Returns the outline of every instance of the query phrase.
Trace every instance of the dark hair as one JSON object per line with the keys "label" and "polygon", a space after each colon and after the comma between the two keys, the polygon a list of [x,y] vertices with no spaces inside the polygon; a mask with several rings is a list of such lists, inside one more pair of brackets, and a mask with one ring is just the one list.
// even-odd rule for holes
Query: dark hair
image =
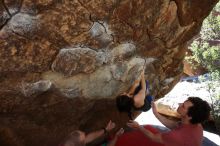
{"label": "dark hair", "polygon": [[131,111],[134,104],[133,98],[131,98],[126,95],[120,95],[116,97],[116,103],[117,107],[120,112],[127,112],[130,119],[132,119],[131,115]]}
{"label": "dark hair", "polygon": [[72,146],[85,146],[84,142],[80,141],[80,134],[78,130],[74,130],[76,131],[71,132],[65,139],[63,144],[61,145],[65,146],[66,144],[70,144]]}
{"label": "dark hair", "polygon": [[188,100],[189,101],[194,105],[192,106],[188,109],[188,116],[192,117],[193,118],[189,121],[193,124],[196,124],[201,123],[208,119],[209,118],[211,109],[209,105],[206,101],[203,100],[198,97],[189,97]]}

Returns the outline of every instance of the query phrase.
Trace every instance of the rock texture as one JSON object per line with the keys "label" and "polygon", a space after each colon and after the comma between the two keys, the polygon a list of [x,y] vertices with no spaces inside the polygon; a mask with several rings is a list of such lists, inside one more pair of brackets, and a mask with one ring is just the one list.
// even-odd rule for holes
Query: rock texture
{"label": "rock texture", "polygon": [[0,145],[37,146],[57,145],[64,136],[71,131],[77,129],[88,131],[102,127],[111,119],[115,121],[119,127],[124,125],[128,118],[126,114],[118,112],[115,106],[115,97],[119,94],[128,90],[134,80],[138,78],[141,71],[145,66],[146,78],[150,81],[150,92],[158,99],[172,89],[181,76],[183,69],[182,61],[185,55],[186,43],[199,32],[202,22],[217,2],[217,0],[177,0],[171,1],[165,0],[57,0],[0,0]]}
{"label": "rock texture", "polygon": [[[207,69],[206,69],[200,65],[196,62],[194,60],[193,64],[186,60],[183,61],[184,67],[184,69],[183,69],[186,76],[197,76],[207,73]],[[186,57],[190,57],[192,56],[192,52],[188,49],[187,51],[186,49]]]}

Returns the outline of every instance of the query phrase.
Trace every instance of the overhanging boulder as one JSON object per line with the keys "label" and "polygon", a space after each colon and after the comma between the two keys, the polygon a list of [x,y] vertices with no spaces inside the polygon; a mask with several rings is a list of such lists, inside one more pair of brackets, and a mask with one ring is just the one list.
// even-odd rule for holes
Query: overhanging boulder
{"label": "overhanging boulder", "polygon": [[0,145],[11,145],[40,146],[56,145],[70,131],[77,129],[88,131],[102,127],[111,119],[116,122],[119,127],[124,125],[128,119],[127,114],[118,112],[115,105],[115,97],[129,89],[133,81],[138,78],[142,69],[146,67],[145,75],[150,84],[150,91],[156,99],[160,98],[172,89],[179,80],[183,71],[183,59],[188,41],[199,32],[202,22],[218,1],[214,0],[176,0],[172,1],[166,0],[71,0],[62,1],[41,0],[3,0],[0,4]]}

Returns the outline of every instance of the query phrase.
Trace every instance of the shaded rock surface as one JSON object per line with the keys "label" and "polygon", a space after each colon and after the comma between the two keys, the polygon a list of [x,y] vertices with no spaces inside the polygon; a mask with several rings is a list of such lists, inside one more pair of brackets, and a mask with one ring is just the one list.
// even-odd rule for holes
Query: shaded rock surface
{"label": "shaded rock surface", "polygon": [[158,99],[170,91],[180,78],[183,71],[183,60],[185,53],[187,41],[199,32],[202,22],[217,2],[217,0],[176,0],[172,1],[166,0],[103,0],[69,0],[63,1],[41,0],[1,0],[0,5],[0,145],[11,145],[40,146],[57,145],[64,136],[72,130],[79,129],[89,131],[103,127],[111,119],[116,122],[119,127],[124,125],[128,119],[127,114],[118,112],[115,106],[115,97],[129,89],[134,80],[140,75],[141,70],[145,67],[145,76],[149,80],[151,93]]}

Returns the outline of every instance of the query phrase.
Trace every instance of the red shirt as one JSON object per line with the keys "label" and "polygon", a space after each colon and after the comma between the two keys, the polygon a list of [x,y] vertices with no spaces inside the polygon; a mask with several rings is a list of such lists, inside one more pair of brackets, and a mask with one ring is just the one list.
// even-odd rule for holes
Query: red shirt
{"label": "red shirt", "polygon": [[[164,145],[154,142],[145,136],[142,132],[138,130],[133,130],[135,131],[128,132],[121,135],[118,139],[115,145],[116,146],[164,146]],[[158,130],[152,127],[153,126],[146,125],[148,126],[144,126],[144,128],[149,130],[154,133],[158,133]]]}
{"label": "red shirt", "polygon": [[199,124],[195,125],[189,124],[182,124],[177,128],[176,129],[169,131],[171,132],[162,133],[162,138],[165,145],[166,146],[200,146],[202,145],[203,135],[203,129],[201,125]]}

